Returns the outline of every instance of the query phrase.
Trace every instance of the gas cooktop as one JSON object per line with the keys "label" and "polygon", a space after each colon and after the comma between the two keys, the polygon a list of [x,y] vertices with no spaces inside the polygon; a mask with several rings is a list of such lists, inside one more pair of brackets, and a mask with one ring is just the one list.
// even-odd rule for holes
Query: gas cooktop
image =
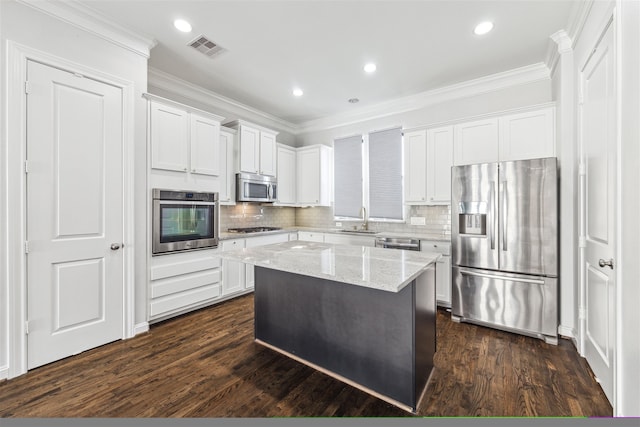
{"label": "gas cooktop", "polygon": [[247,227],[245,228],[231,228],[227,229],[228,232],[237,233],[252,233],[259,232],[274,231],[282,229],[279,227]]}

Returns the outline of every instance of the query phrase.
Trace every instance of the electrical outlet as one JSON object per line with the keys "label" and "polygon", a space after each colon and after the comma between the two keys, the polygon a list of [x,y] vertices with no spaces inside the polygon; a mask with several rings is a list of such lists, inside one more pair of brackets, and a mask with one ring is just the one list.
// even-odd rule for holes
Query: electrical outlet
{"label": "electrical outlet", "polygon": [[340,222],[336,222],[335,225],[337,227],[342,227],[342,223]]}
{"label": "electrical outlet", "polygon": [[426,224],[425,219],[424,217],[411,217],[410,220],[410,224],[413,225],[424,225]]}

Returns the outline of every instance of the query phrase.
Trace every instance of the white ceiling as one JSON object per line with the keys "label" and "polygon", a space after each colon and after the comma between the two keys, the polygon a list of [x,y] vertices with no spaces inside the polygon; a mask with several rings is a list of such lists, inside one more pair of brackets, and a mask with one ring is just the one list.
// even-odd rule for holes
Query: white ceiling
{"label": "white ceiling", "polygon": [[[367,1],[291,0],[287,1],[153,0],[82,0],[84,4],[120,25],[157,40],[149,59],[150,66],[296,125],[461,82],[545,61],[550,41],[549,36],[561,29],[567,29],[575,1],[567,0],[435,1]],[[186,45],[199,35],[204,35],[227,50],[222,54],[209,58]],[[485,36],[473,35],[474,25],[485,20],[494,21],[494,30]],[[190,34],[181,33],[172,26],[176,18],[186,19],[194,27]],[[364,74],[363,67],[366,62],[376,62],[378,69],[373,75]],[[292,97],[292,89],[297,86],[305,92],[301,98]],[[357,105],[346,101],[353,97],[361,99]]]}

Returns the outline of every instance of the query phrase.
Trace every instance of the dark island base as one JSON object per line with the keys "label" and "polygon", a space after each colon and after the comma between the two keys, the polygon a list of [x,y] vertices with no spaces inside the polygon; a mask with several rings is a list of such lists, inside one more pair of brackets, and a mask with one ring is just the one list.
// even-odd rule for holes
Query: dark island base
{"label": "dark island base", "polygon": [[260,267],[255,267],[255,338],[257,342],[410,412],[415,412],[426,386],[432,369],[435,350],[435,268],[431,266],[398,293],[384,291]]}

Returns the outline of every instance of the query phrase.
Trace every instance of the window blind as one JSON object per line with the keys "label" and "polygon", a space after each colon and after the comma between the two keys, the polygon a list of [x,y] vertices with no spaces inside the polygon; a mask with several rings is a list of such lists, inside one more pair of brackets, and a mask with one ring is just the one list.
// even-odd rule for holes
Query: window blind
{"label": "window blind", "polygon": [[358,135],[350,137],[337,139],[334,142],[334,183],[336,183],[334,191],[334,215],[337,217],[350,217],[357,218],[361,217],[360,211],[363,204],[363,170],[362,153],[363,147],[362,136]]}
{"label": "window blind", "polygon": [[368,150],[369,158],[369,215],[371,218],[403,220],[402,148],[402,128],[396,128],[370,133]]}

